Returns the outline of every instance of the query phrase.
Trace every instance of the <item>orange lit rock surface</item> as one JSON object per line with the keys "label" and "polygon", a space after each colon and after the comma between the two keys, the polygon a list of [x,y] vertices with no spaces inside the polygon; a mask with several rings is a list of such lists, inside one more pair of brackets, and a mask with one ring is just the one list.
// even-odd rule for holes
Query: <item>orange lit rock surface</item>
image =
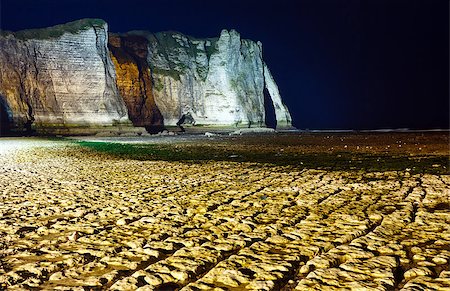
{"label": "orange lit rock surface", "polygon": [[127,107],[130,120],[132,121],[133,125],[138,126],[146,127],[147,130],[151,131],[159,129],[163,126],[163,118],[154,100],[152,92],[152,84],[150,72],[147,62],[147,40],[139,36],[122,36],[111,34],[109,36],[109,46],[111,58],[115,67],[116,73],[116,83],[120,93]]}

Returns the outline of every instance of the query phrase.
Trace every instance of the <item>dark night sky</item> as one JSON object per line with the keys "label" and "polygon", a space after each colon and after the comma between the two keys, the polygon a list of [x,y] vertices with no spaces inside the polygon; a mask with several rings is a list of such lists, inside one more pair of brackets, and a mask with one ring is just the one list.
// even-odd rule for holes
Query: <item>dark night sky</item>
{"label": "dark night sky", "polygon": [[125,0],[120,1],[94,0],[87,1],[77,0],[0,0],[2,29],[11,30],[44,27],[88,17],[105,19],[108,23],[112,32],[122,32],[138,29],[153,31],[174,30],[197,37],[207,37],[218,36],[222,28],[235,29],[245,38],[262,41],[265,60],[271,69],[282,95],[292,114],[295,126],[302,129],[312,129],[449,128],[449,0],[443,0],[277,0],[273,1],[239,0],[216,1],[188,0],[143,1]]}

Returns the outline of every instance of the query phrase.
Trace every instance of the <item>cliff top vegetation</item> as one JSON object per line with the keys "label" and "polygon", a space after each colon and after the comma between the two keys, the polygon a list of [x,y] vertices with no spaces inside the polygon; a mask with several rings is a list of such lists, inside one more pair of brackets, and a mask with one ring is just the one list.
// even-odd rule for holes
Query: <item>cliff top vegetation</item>
{"label": "cliff top vegetation", "polygon": [[102,26],[107,23],[101,19],[96,19],[86,18],[50,27],[37,29],[31,29],[23,30],[15,32],[5,31],[1,31],[2,35],[6,35],[11,34],[15,37],[19,39],[25,40],[30,39],[49,39],[56,38],[61,36],[65,33],[70,33],[74,34],[84,30],[86,30],[94,26]]}

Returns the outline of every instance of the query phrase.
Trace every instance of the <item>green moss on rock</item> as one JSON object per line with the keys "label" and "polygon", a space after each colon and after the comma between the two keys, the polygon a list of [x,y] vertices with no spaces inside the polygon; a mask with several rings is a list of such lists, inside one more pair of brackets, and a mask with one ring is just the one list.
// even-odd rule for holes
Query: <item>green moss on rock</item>
{"label": "green moss on rock", "polygon": [[156,78],[154,80],[154,88],[158,91],[162,91],[164,88],[164,84],[160,79]]}
{"label": "green moss on rock", "polygon": [[181,80],[180,76],[182,74],[178,71],[174,69],[169,70],[161,68],[156,67],[152,67],[151,70],[152,74],[154,74],[166,76],[170,77],[175,80],[179,81]]}
{"label": "green moss on rock", "polygon": [[[447,174],[448,157],[443,156],[437,156],[423,155],[417,156],[357,153],[345,152],[328,153],[324,152],[318,153],[304,153],[300,155],[280,155],[276,148],[268,151],[255,151],[253,147],[232,148],[213,143],[207,145],[191,143],[179,144],[131,144],[100,142],[79,141],[78,145],[97,151],[124,159],[178,161],[183,162],[195,162],[228,161],[239,162],[272,164],[281,166],[292,167],[293,170],[310,169],[357,172],[361,171],[374,172],[397,171],[405,171],[408,167],[410,174]],[[432,165],[440,165],[438,167]]]}
{"label": "green moss on rock", "polygon": [[[173,57],[179,55],[180,50],[184,52],[188,55],[190,60],[197,60],[201,54],[205,54],[209,61],[212,54],[217,53],[217,38],[211,38],[199,39],[174,31],[168,31],[155,33],[151,33],[146,31],[131,31],[126,34],[138,35],[146,37],[149,41],[150,47],[156,49],[152,52],[165,60],[165,67],[158,66],[155,62],[150,62],[152,73],[170,77],[176,80],[180,80],[180,76],[187,73],[190,66]],[[208,69],[209,68],[197,65],[197,72],[201,79],[206,79]],[[209,42],[209,44],[199,48],[199,42]]]}

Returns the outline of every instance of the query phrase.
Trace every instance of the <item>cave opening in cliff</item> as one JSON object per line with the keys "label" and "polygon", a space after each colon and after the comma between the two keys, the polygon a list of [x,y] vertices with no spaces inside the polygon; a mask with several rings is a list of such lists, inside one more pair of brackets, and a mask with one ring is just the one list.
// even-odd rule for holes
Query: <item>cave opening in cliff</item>
{"label": "cave opening in cliff", "polygon": [[7,104],[5,99],[1,96],[0,97],[0,136],[4,136],[10,134],[11,127],[12,123],[12,120],[8,104]]}
{"label": "cave opening in cliff", "polygon": [[275,108],[273,104],[272,99],[267,88],[268,87],[264,87],[263,93],[264,97],[265,118],[265,123],[268,128],[272,128],[276,129],[277,123],[275,111]]}

